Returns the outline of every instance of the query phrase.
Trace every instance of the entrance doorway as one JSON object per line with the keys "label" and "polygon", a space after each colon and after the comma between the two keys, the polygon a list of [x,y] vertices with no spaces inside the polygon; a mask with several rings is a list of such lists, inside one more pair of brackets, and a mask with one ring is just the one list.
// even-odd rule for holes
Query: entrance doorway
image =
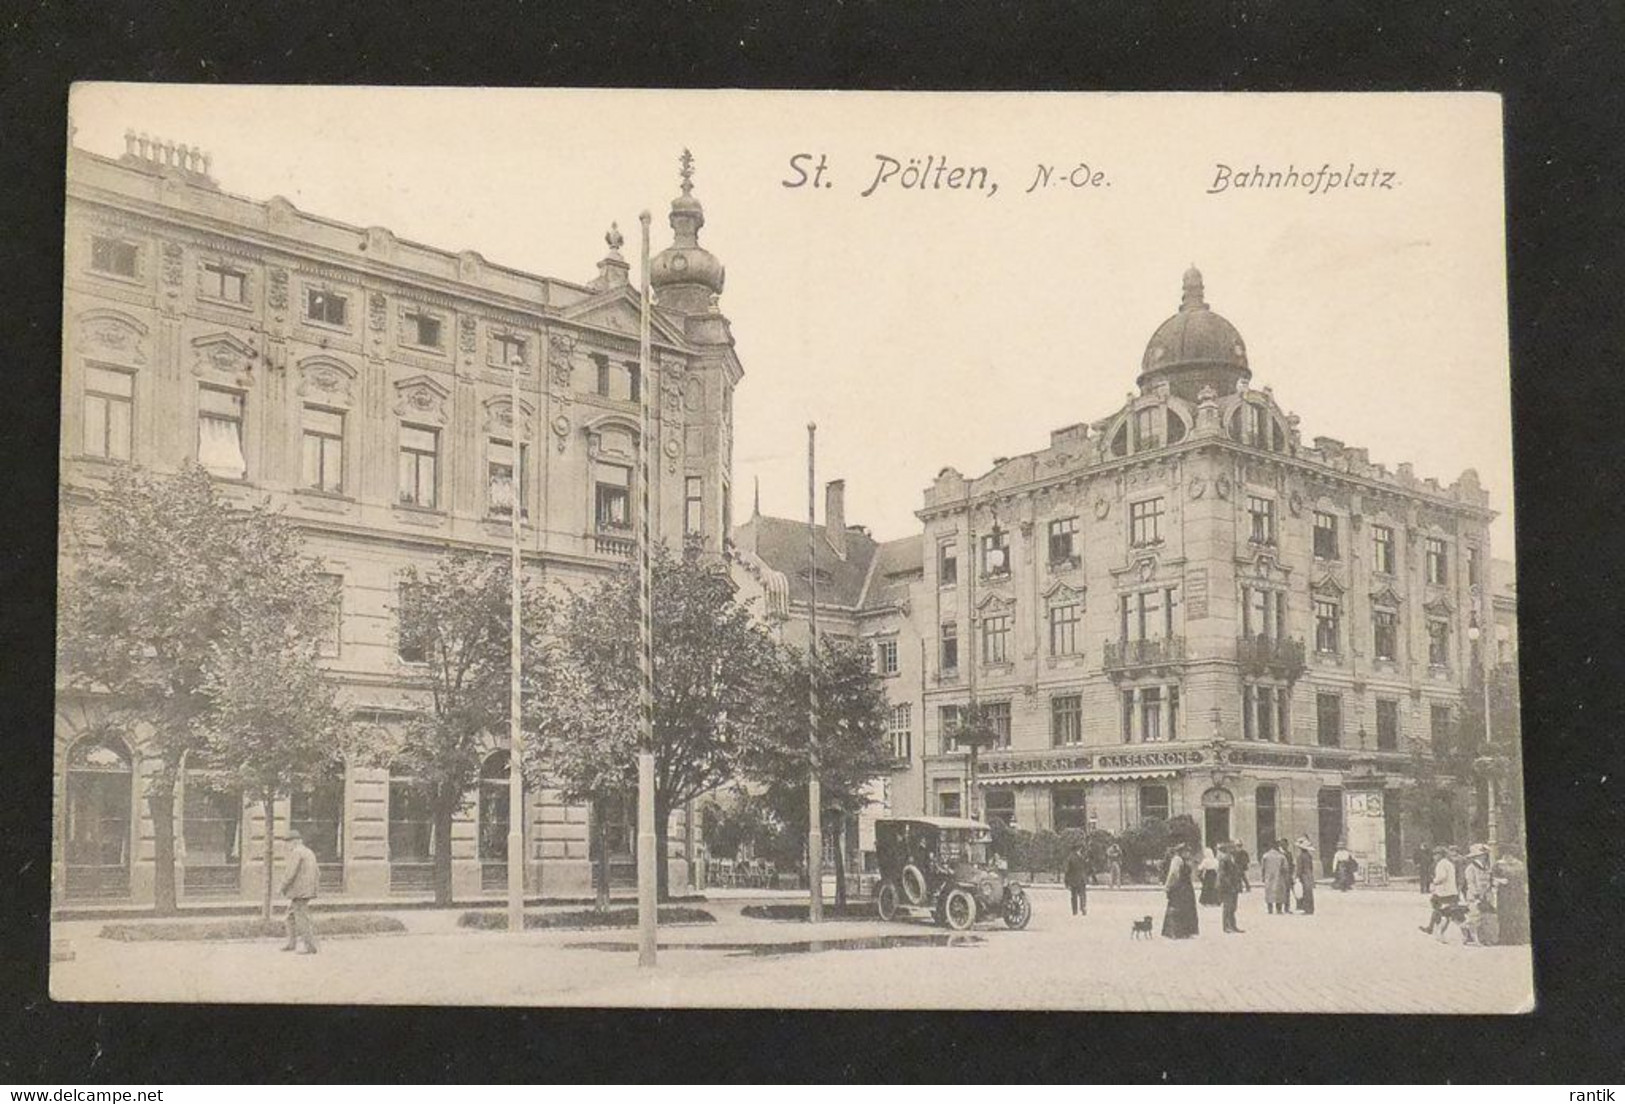
{"label": "entrance doorway", "polygon": [[1255,800],[1256,818],[1256,855],[1261,856],[1273,846],[1277,839],[1277,807],[1278,793],[1276,785],[1262,784],[1257,787]]}
{"label": "entrance doorway", "polygon": [[1231,840],[1231,812],[1233,805],[1233,798],[1228,790],[1220,787],[1215,787],[1206,791],[1202,797],[1204,813],[1204,846],[1215,849],[1219,843]]}
{"label": "entrance doorway", "polygon": [[481,891],[487,893],[495,893],[506,889],[508,872],[508,837],[511,820],[509,814],[509,753],[505,750],[497,750],[488,755],[481,767],[479,786],[477,851],[481,866]]}
{"label": "entrance doorway", "polygon": [[1319,790],[1318,815],[1319,839],[1318,843],[1324,875],[1331,875],[1332,860],[1343,833],[1343,791],[1337,787],[1326,787]]}

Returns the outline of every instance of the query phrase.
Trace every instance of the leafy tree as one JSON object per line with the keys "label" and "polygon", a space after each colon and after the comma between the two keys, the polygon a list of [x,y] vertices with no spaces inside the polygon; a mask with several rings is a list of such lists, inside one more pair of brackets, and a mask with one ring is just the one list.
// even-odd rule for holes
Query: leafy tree
{"label": "leafy tree", "polygon": [[[726,571],[691,542],[678,557],[660,545],[652,554],[654,683],[655,827],[660,895],[667,896],[669,820],[674,810],[735,778],[765,711],[765,697],[773,684],[776,663],[772,641],[748,608],[736,598],[736,588]],[[638,679],[636,653],[638,634],[635,575],[629,566],[614,576],[567,599],[560,633],[572,662],[579,665],[593,699],[624,717],[622,728],[632,739],[604,739],[583,750],[605,779],[633,779],[635,771]]]}
{"label": "leafy tree", "polygon": [[[845,825],[870,802],[870,783],[886,774],[894,761],[886,734],[888,703],[880,680],[872,670],[870,650],[863,646],[822,638],[816,673],[819,709],[817,754],[820,784],[820,819],[836,842],[836,906],[847,904]],[[764,799],[781,823],[799,828],[805,839],[808,814],[810,657],[800,648],[780,648],[768,709],[762,719],[761,732],[746,761],[747,773],[762,787]],[[811,869],[816,872],[822,856],[814,856]]]}
{"label": "leafy tree", "polygon": [[[399,739],[373,753],[386,764],[414,777],[423,788],[432,820],[433,881],[436,904],[447,905],[452,900],[452,824],[476,787],[488,736],[505,731],[509,722],[511,577],[508,557],[455,550],[424,571],[407,567],[400,590],[398,648],[422,664],[418,682],[425,703],[403,724]],[[533,700],[543,684],[553,607],[536,581],[522,580],[522,686]],[[522,703],[522,714],[537,710]]]}
{"label": "leafy tree", "polygon": [[297,528],[261,505],[232,505],[201,466],[190,463],[168,477],[132,467],[115,470],[83,515],[84,529],[65,557],[59,604],[58,665],[61,685],[91,696],[98,704],[100,728],[125,734],[148,761],[145,795],[154,829],[156,912],[175,911],[175,791],[188,752],[207,752],[210,741],[240,730],[256,693],[242,673],[247,656],[314,679],[313,667],[306,667],[323,595],[318,562],[305,557]]}

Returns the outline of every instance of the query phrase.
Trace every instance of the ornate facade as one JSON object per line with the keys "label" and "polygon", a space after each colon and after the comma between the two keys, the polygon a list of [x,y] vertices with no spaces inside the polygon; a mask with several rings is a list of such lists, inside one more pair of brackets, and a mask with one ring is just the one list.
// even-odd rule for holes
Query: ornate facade
{"label": "ornate facade", "polygon": [[[363,722],[389,728],[421,695],[412,660],[397,647],[394,612],[400,571],[456,547],[507,548],[517,463],[526,568],[566,587],[601,578],[632,554],[641,387],[651,387],[657,480],[651,489],[657,539],[691,532],[719,551],[729,528],[732,396],[743,372],[719,307],[723,267],[697,243],[704,218],[685,153],[681,195],[672,203],[673,244],[655,259],[652,379],[638,373],[639,299],[613,227],[596,278],[580,283],[496,266],[472,251],[455,253],[401,240],[382,227],[352,227],[300,211],[280,196],[263,203],[222,192],[197,150],[130,136],[119,159],[73,149],[68,164],[62,460],[64,557],[83,554],[75,519],[113,463],[168,470],[194,458],[213,471],[233,500],[267,502],[297,522],[335,580],[334,624],[325,659],[343,684],[343,700]],[[96,702],[64,694],[58,700],[55,881],[57,900],[151,900],[154,861],[140,738],[87,738]],[[326,787],[282,803],[321,858],[330,891],[362,898],[425,891],[429,871],[427,815],[409,777],[352,764]],[[184,792],[176,820],[182,900],[254,894],[264,823],[236,797]],[[530,893],[579,895],[589,889],[587,811],[544,791],[529,796],[525,870]],[[453,829],[455,893],[462,898],[504,886],[506,739],[492,736],[484,781]],[[512,375],[518,373],[519,410],[509,401]]]}
{"label": "ornate facade", "polygon": [[[922,535],[883,544],[835,534],[846,522],[832,515],[818,533],[833,562],[861,558],[863,583],[819,612],[872,644],[890,690],[898,765],[885,789],[892,814],[979,814],[1033,828],[1128,828],[1147,818],[1191,814],[1208,840],[1237,838],[1251,848],[1281,836],[1309,836],[1327,859],[1343,838],[1365,866],[1399,867],[1417,841],[1450,832],[1450,810],[1407,824],[1397,800],[1436,734],[1455,724],[1480,662],[1475,626],[1513,622],[1511,591],[1492,599],[1488,496],[1470,469],[1448,485],[1370,461],[1366,451],[1325,436],[1308,441],[1268,388],[1255,389],[1242,336],[1207,304],[1199,271],[1185,273],[1181,308],[1152,334],[1133,394],[1108,418],[1055,430],[1047,449],[1002,460],[978,477],[945,468],[924,494]],[[807,542],[751,543],[786,522],[756,518],[736,539],[763,561],[745,574],[788,584],[790,616],[799,615]],[[968,753],[953,740],[961,709],[976,703],[999,729],[999,744],[980,753],[977,794],[970,793]],[[1498,629],[1498,654],[1506,661],[1506,628]]]}

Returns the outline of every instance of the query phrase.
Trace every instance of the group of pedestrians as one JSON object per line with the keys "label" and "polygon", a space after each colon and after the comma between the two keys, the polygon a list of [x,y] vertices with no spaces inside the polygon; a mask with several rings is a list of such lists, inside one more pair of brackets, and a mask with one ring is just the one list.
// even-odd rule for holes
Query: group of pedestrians
{"label": "group of pedestrians", "polygon": [[1200,904],[1221,907],[1221,930],[1227,934],[1244,932],[1237,924],[1236,910],[1240,894],[1251,890],[1248,874],[1252,859],[1240,841],[1223,841],[1213,848],[1206,848],[1199,863],[1195,859],[1195,849],[1188,843],[1179,843],[1170,853],[1163,887],[1168,901],[1161,933],[1165,938],[1182,939],[1197,935],[1199,931],[1197,884],[1200,883]]}
{"label": "group of pedestrians", "polygon": [[1438,845],[1432,849],[1432,863],[1419,863],[1419,881],[1423,892],[1430,893],[1431,914],[1427,924],[1418,929],[1442,942],[1448,942],[1453,924],[1465,946],[1529,943],[1527,869],[1516,849],[1506,849],[1497,862],[1486,843],[1475,843],[1464,853],[1456,846]]}

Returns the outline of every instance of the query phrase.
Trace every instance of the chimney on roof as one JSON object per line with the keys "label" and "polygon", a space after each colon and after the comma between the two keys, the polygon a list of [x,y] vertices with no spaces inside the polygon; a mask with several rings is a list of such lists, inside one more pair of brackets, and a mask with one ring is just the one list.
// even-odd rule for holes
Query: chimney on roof
{"label": "chimney on roof", "polygon": [[826,538],[831,548],[840,559],[845,560],[847,554],[846,541],[846,526],[844,510],[844,480],[831,480],[826,485],[826,501],[825,516]]}

